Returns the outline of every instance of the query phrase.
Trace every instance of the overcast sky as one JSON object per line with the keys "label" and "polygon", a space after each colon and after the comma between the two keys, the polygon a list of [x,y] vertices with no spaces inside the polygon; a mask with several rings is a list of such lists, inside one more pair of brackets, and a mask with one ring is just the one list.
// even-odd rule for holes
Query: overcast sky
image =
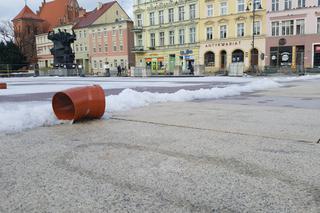
{"label": "overcast sky", "polygon": [[[23,8],[25,0],[0,0],[0,20],[12,20],[20,11]],[[109,0],[78,0],[79,4],[83,7],[89,11],[93,9],[97,6],[97,2],[101,2],[105,3],[111,1]],[[133,0],[118,0],[118,1],[130,16],[132,16],[132,10]],[[35,12],[37,11],[43,0],[27,0],[27,3],[30,8]],[[49,1],[51,0],[46,0]]]}

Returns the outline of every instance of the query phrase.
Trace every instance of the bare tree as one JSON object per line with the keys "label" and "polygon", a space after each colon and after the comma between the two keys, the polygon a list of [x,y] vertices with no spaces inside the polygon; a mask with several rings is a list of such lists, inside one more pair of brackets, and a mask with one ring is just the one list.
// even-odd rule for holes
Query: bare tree
{"label": "bare tree", "polygon": [[0,24],[0,40],[2,40],[6,42],[9,41],[13,41],[14,37],[14,29],[13,25],[11,21],[1,21]]}

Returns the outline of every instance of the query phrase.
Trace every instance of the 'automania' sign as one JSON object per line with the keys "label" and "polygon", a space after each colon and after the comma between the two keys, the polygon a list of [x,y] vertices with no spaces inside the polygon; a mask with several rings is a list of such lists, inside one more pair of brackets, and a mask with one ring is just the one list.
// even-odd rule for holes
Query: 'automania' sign
{"label": "'automania' sign", "polygon": [[207,43],[205,47],[218,47],[233,46],[240,45],[241,43],[241,41],[232,41],[228,42],[221,42],[208,44]]}

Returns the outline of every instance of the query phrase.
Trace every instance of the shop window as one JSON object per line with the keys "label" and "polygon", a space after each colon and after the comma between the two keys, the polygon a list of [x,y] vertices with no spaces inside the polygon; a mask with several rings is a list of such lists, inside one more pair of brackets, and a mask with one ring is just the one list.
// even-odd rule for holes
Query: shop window
{"label": "shop window", "polygon": [[204,56],[205,60],[205,65],[206,67],[211,66],[215,66],[215,54],[212,52],[210,51],[204,54],[206,55]]}
{"label": "shop window", "polygon": [[315,45],[314,48],[314,67],[316,68],[320,68],[320,43],[319,45]]}
{"label": "shop window", "polygon": [[238,50],[233,51],[232,56],[232,63],[235,63],[244,62],[244,52],[242,50],[236,49]]}

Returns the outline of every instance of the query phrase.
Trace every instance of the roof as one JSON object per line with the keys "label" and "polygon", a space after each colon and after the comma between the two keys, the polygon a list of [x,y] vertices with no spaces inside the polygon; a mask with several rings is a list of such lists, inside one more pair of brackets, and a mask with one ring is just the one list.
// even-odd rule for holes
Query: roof
{"label": "roof", "polygon": [[23,19],[27,19],[42,20],[39,16],[37,16],[26,4],[23,9],[20,12],[13,20]]}
{"label": "roof", "polygon": [[68,2],[68,0],[54,0],[54,1],[43,3],[41,7],[40,8],[40,12],[39,10],[38,14],[40,17],[42,19],[47,21],[51,27],[54,27],[60,24],[60,21],[65,15],[66,6]]}
{"label": "roof", "polygon": [[75,29],[80,28],[82,28],[90,26],[92,24],[101,16],[107,11],[116,3],[118,2],[114,1],[111,1],[113,2],[109,2],[102,5],[100,9],[97,9],[97,8],[92,11],[86,13],[83,17],[79,18],[78,22],[77,23],[74,27]]}

